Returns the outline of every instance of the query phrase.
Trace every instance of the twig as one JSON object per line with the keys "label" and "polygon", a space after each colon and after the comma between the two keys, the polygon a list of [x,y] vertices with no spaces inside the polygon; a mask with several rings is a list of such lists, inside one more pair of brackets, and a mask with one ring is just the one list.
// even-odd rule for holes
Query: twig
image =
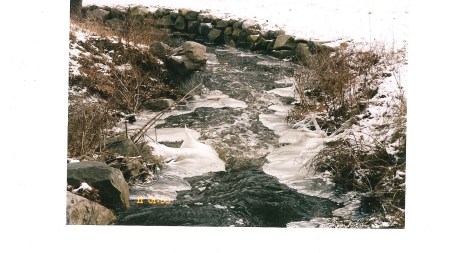
{"label": "twig", "polygon": [[131,137],[131,139],[134,143],[138,143],[138,142],[142,137],[147,130],[156,123],[156,121],[162,117],[165,113],[169,111],[183,100],[191,93],[195,90],[201,85],[204,85],[201,83],[199,84],[187,93],[187,94],[167,108],[158,113],[156,116],[151,119],[135,134]]}

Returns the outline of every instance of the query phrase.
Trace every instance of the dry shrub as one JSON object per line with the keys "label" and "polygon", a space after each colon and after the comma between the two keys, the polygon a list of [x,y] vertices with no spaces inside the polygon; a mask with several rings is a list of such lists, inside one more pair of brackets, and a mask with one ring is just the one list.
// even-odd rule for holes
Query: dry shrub
{"label": "dry shrub", "polygon": [[68,155],[74,157],[82,155],[91,155],[95,153],[96,148],[101,146],[108,134],[106,129],[110,129],[115,125],[117,121],[110,113],[110,111],[106,105],[102,103],[88,101],[83,98],[78,97],[70,99],[68,114]]}
{"label": "dry shrub", "polygon": [[77,19],[71,19],[71,24],[75,25],[81,28],[92,32],[101,37],[112,37],[117,38],[119,42],[128,45],[141,45],[148,46],[157,41],[169,44],[171,39],[167,30],[156,27],[156,20],[149,16],[149,17],[131,14],[131,9],[126,10],[125,12],[115,11],[121,13],[120,18],[121,22],[111,26],[105,25],[104,21],[100,20],[91,20],[85,19],[81,20]]}
{"label": "dry shrub", "polygon": [[395,216],[395,226],[404,227],[405,189],[406,149],[406,136],[402,134],[398,152],[395,156],[390,154],[386,150],[386,146],[380,143],[367,143],[361,138],[357,138],[350,132],[350,136],[331,142],[327,143],[325,148],[314,157],[307,165],[310,169],[320,171],[330,171],[332,174],[332,180],[343,192],[352,191],[358,191],[363,195],[360,211],[364,213],[381,213],[386,216]]}
{"label": "dry shrub", "polygon": [[88,53],[87,56],[83,54],[78,60],[81,66],[80,71],[81,75],[77,76],[71,76],[69,80],[69,84],[88,88],[91,93],[96,93],[109,102],[110,108],[119,110],[129,113],[135,113],[142,109],[142,104],[149,100],[163,96],[176,97],[176,92],[169,85],[163,84],[166,77],[164,68],[150,52],[128,45],[117,43],[106,38],[94,38],[96,37],[77,43]]}
{"label": "dry shrub", "polygon": [[[359,50],[355,47],[340,47],[332,52],[327,51],[316,54],[307,59],[305,66],[299,66],[295,74],[296,84],[296,93],[300,99],[299,106],[290,113],[289,121],[301,120],[304,115],[308,113],[311,108],[325,108],[329,116],[337,119],[336,123],[340,124],[362,110],[361,106],[366,101],[375,95],[379,79],[383,74],[383,70],[380,61],[384,54],[383,48],[366,51]],[[295,112],[295,110],[300,110],[300,112]]]}

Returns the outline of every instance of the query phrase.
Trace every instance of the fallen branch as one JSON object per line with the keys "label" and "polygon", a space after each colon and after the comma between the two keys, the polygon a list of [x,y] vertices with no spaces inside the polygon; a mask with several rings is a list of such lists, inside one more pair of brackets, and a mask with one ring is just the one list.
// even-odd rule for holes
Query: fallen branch
{"label": "fallen branch", "polygon": [[169,111],[183,100],[190,94],[199,87],[199,86],[203,84],[201,83],[196,86],[180,99],[173,103],[172,105],[158,113],[156,116],[151,119],[135,134],[131,137],[132,141],[137,144],[144,135],[147,130],[156,123],[156,121],[162,117],[165,113]]}

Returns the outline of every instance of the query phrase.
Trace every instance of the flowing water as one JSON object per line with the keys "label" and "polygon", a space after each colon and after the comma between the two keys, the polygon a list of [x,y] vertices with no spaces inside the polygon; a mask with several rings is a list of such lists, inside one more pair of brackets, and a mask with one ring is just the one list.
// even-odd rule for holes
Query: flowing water
{"label": "flowing water", "polygon": [[[332,217],[349,215],[358,203],[350,196],[340,194],[324,175],[317,175],[302,166],[322,148],[325,136],[322,132],[310,130],[313,120],[294,127],[287,124],[284,119],[295,100],[293,86],[294,65],[272,57],[226,47],[208,47],[209,57],[205,71],[196,73],[184,85],[191,88],[202,82],[203,86],[187,104],[178,106],[171,112],[163,116],[147,134],[149,142],[168,165],[160,169],[159,180],[130,187],[132,207],[118,213],[118,224],[126,225],[191,226],[241,226],[308,227],[329,226]],[[141,126],[157,113],[145,112],[138,116],[138,122],[129,127],[130,131]],[[185,136],[185,126],[189,129],[189,140],[180,147]],[[207,144],[216,150],[211,150],[201,143]]]}

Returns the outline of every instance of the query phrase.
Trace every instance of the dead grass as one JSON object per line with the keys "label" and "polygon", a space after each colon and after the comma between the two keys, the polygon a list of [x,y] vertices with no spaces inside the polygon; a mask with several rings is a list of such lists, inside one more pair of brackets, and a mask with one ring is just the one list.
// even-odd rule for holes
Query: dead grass
{"label": "dead grass", "polygon": [[308,58],[304,66],[299,66],[295,74],[296,84],[296,92],[299,98],[299,104],[294,110],[289,113],[288,121],[302,120],[311,110],[320,111],[324,108],[329,116],[335,118],[336,124],[335,129],[339,128],[341,124],[356,114],[361,112],[369,99],[375,95],[381,77],[383,77],[386,63],[381,60],[388,57],[386,51],[381,47],[372,49],[368,51],[364,51],[354,46],[342,46],[333,51],[325,51],[314,55]]}
{"label": "dead grass", "polygon": [[117,120],[112,116],[108,107],[105,103],[94,102],[86,100],[87,99],[83,97],[70,98],[68,114],[68,156],[75,157],[83,155],[93,155],[98,147],[101,147],[108,135],[107,129],[111,129],[116,124]]}
{"label": "dead grass", "polygon": [[[398,63],[404,63],[405,56],[403,51],[395,52],[386,50],[382,47],[374,48],[367,51],[363,51],[355,47],[341,47],[331,53],[319,53],[309,58],[305,66],[300,66],[295,76],[297,81],[296,92],[300,99],[298,104],[288,115],[287,120],[293,122],[303,119],[310,114],[322,111],[323,121],[319,123],[322,129],[330,128],[331,123],[334,130],[350,120],[355,123],[355,115],[361,115],[369,104],[369,100],[377,94],[379,85],[384,78],[393,75],[398,86],[398,94],[393,95],[385,117],[386,124],[378,127],[377,131],[383,131],[386,127],[395,131],[388,139],[380,140],[382,134],[376,133],[368,138],[360,138],[362,133],[357,133],[353,130],[347,131],[337,140],[327,143],[324,149],[317,154],[308,164],[309,169],[319,171],[330,171],[332,175],[332,181],[343,191],[358,191],[362,197],[362,201],[359,211],[363,213],[374,215],[379,218],[366,220],[368,223],[382,220],[388,222],[391,227],[404,227],[405,220],[406,130],[406,97],[402,88],[401,74],[398,68]],[[387,146],[397,142],[395,153],[387,153]]]}

